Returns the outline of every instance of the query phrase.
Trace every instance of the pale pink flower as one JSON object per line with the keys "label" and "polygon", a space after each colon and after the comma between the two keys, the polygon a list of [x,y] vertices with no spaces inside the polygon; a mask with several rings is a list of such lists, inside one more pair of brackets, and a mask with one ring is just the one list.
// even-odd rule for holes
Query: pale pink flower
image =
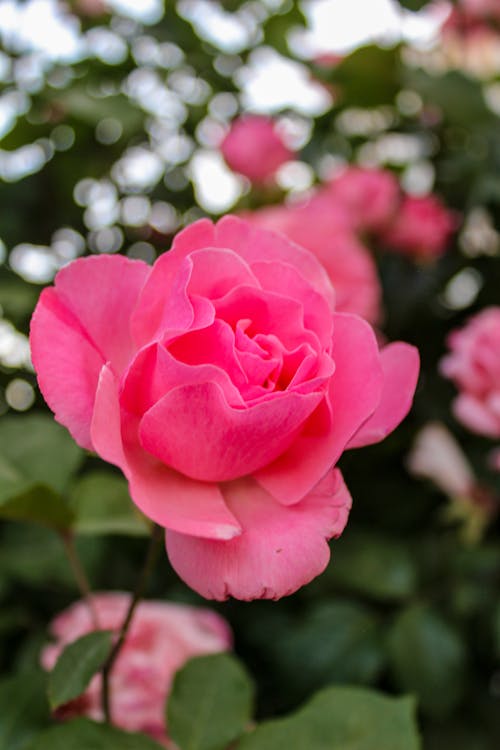
{"label": "pale pink flower", "polygon": [[452,434],[443,424],[436,422],[431,422],[421,429],[416,438],[407,460],[407,466],[410,472],[416,476],[430,480],[449,497],[470,497],[477,482],[472,468],[461,448]]}
{"label": "pale pink flower", "polygon": [[79,444],[120,467],[128,479],[132,499],[148,517],[166,528],[166,546],[172,565],[187,583],[206,598],[277,598],[293,592],[325,570],[330,554],[327,540],[343,532],[351,501],[336,464],[344,449],[377,442],[394,429],[410,408],[418,373],[418,351],[405,343],[392,343],[380,351],[372,328],[363,318],[335,311],[334,290],[326,272],[314,255],[277,234],[258,229],[232,216],[215,224],[201,219],[176,236],[171,250],[159,258],[153,267],[121,256],[96,256],[76,260],[57,273],[54,287],[43,290],[31,325],[32,356],[40,387],[57,420],[66,425]]}
{"label": "pale pink flower", "polygon": [[265,183],[272,179],[280,166],[293,158],[294,154],[286,145],[275,121],[269,117],[258,115],[243,115],[232,122],[230,128],[221,145],[221,151],[227,163],[232,170],[246,176],[253,183]]}
{"label": "pale pink flower", "polygon": [[453,411],[458,420],[474,432],[496,439],[500,438],[500,307],[491,307],[483,310],[471,318],[463,328],[453,331],[448,338],[449,353],[441,360],[440,369],[443,375],[453,381],[460,392],[453,405]]}
{"label": "pale pink flower", "polygon": [[455,214],[446,208],[439,198],[434,195],[419,197],[409,196],[405,197],[398,211],[395,219],[383,236],[384,242],[395,251],[420,259],[432,259],[441,256],[445,251],[452,235],[458,224]]}
{"label": "pale pink flower", "polygon": [[[127,638],[111,672],[110,685],[112,717],[115,724],[126,730],[146,733],[162,743],[167,743],[165,720],[165,704],[175,673],[191,657],[227,650],[233,645],[231,631],[225,620],[213,611],[195,607],[158,601],[143,601],[137,606]],[[65,647],[80,637],[94,630],[95,626],[87,602],[79,601],[58,615],[49,626],[54,641],[43,649],[41,656],[42,667],[51,671]],[[100,629],[118,631],[123,621],[130,602],[130,594],[118,592],[107,592],[92,595],[92,603]],[[60,709],[57,715],[65,719],[80,715],[99,721],[104,719],[101,703],[101,675],[95,675],[83,695]]]}

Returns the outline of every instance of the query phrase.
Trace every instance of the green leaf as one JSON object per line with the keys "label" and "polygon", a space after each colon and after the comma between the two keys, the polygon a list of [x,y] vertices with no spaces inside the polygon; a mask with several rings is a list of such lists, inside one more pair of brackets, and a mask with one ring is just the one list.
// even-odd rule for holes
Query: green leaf
{"label": "green leaf", "polygon": [[221,750],[241,735],[251,717],[253,698],[253,687],[242,665],[230,654],[216,654],[196,658],[189,661],[185,667],[176,674],[172,691],[167,702],[167,724],[169,728],[169,734],[182,750]]}
{"label": "green leaf", "polygon": [[0,680],[0,750],[20,750],[36,731],[48,724],[50,716],[46,695],[46,675],[39,670],[24,673]]}
{"label": "green leaf", "polygon": [[40,734],[22,750],[162,750],[161,746],[144,735],[124,732],[108,725],[95,723],[85,719],[79,719],[48,729]]}
{"label": "green leaf", "polygon": [[401,6],[402,6],[406,9],[413,11],[418,11],[428,5],[431,0],[398,0]]}
{"label": "green leaf", "polygon": [[67,529],[71,526],[74,515],[65,500],[46,486],[32,483],[26,481],[8,482],[0,480],[0,517],[13,520],[27,521],[44,525],[61,530]]}
{"label": "green leaf", "polygon": [[411,596],[416,590],[416,570],[415,563],[407,546],[390,539],[361,532],[346,535],[337,542],[334,549],[332,564],[329,569],[328,576],[330,580],[358,593],[364,594],[375,599],[386,601],[397,601]]}
{"label": "green leaf", "polygon": [[278,659],[279,671],[289,678],[290,685],[289,690],[300,699],[310,695],[314,690],[331,683],[369,683],[376,678],[383,664],[384,656],[378,621],[368,608],[351,602],[340,601],[336,602],[322,602],[309,611],[296,623],[290,623],[270,647]]}
{"label": "green leaf", "polygon": [[69,529],[73,519],[73,513],[60,493],[64,491],[69,480],[80,464],[83,454],[66,431],[51,418],[43,415],[29,415],[3,418],[0,422],[0,517],[34,522],[60,529]]}
{"label": "green leaf", "polygon": [[103,665],[112,648],[112,631],[95,631],[81,637],[67,646],[61,654],[49,678],[49,699],[52,710],[57,708],[82,694],[93,676]]}
{"label": "green leaf", "polygon": [[390,698],[367,689],[347,687],[336,687],[326,689],[317,694],[306,706],[287,718],[265,722],[240,742],[238,750],[328,750],[417,750],[420,746],[414,715],[414,701],[409,698]]}
{"label": "green leaf", "polygon": [[56,423],[52,417],[38,414],[24,416],[4,417],[0,420],[0,489],[3,480],[10,481],[20,479],[37,484],[44,484],[60,494],[66,489],[69,480],[78,468],[83,457],[83,453],[65,429]]}
{"label": "green leaf", "polygon": [[340,86],[340,102],[343,106],[364,107],[378,107],[384,104],[392,104],[400,86],[400,68],[399,52],[398,48],[384,49],[374,45],[370,45],[358,49],[346,57],[333,68],[329,78],[331,82]]}
{"label": "green leaf", "polygon": [[118,534],[140,536],[149,534],[149,523],[137,510],[130,498],[127,482],[122,478],[103,471],[97,471],[86,474],[73,488],[70,494],[70,504],[76,516],[74,530],[81,534]]}
{"label": "green leaf", "polygon": [[436,613],[426,607],[417,605],[409,608],[398,617],[389,636],[389,652],[395,676],[399,685],[405,690],[417,695],[421,709],[432,716],[440,717],[448,713],[456,706],[462,695],[464,687],[465,658],[465,647],[458,633]]}

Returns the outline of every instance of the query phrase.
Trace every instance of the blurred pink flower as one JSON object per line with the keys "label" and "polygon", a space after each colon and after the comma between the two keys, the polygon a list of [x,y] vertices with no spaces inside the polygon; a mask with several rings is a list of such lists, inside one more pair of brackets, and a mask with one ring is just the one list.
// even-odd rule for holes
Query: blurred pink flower
{"label": "blurred pink flower", "polygon": [[431,422],[421,429],[416,438],[407,460],[407,468],[413,475],[430,480],[444,493],[452,498],[459,497],[471,497],[477,482],[472,467],[452,433],[442,424],[437,422]]}
{"label": "blurred pink flower", "polygon": [[353,229],[351,213],[342,206],[336,206],[328,188],[321,188],[308,200],[302,203],[267,207],[245,214],[244,218],[256,226],[282,233],[292,241],[314,253],[326,270],[335,290],[335,302],[337,311],[357,314],[374,324],[379,323],[381,316],[381,289],[376,265],[368,250],[362,243]]}
{"label": "blurred pink flower", "polygon": [[336,206],[342,208],[349,217],[352,226],[359,231],[377,232],[385,229],[395,216],[400,202],[400,189],[398,181],[393,173],[387,170],[366,168],[351,166],[344,170],[332,180],[329,187],[332,198]]}
{"label": "blurred pink flower", "polygon": [[459,390],[459,394],[453,405],[455,416],[472,431],[495,439],[500,438],[500,307],[490,307],[473,316],[463,328],[453,331],[448,338],[450,352],[441,360],[440,369],[443,375],[453,381]]}
{"label": "blurred pink flower", "polygon": [[[193,656],[228,650],[232,644],[231,630],[225,620],[211,610],[157,601],[143,601],[137,606],[127,638],[111,673],[110,684],[112,716],[117,726],[129,731],[143,732],[163,743],[167,741],[164,714],[164,706],[176,671]],[[65,646],[95,629],[87,603],[78,601],[58,615],[51,623],[49,630],[55,641],[43,649],[41,659],[43,668],[51,671]],[[130,602],[130,594],[118,592],[107,592],[93,595],[92,600],[100,629],[119,631]],[[85,693],[59,710],[58,715],[65,719],[81,715],[100,721],[104,719],[101,707],[101,676],[95,675]]]}
{"label": "blurred pink flower", "polygon": [[420,197],[408,196],[404,198],[402,203],[393,222],[382,236],[384,242],[395,251],[420,259],[435,259],[444,253],[452,234],[457,227],[457,219],[454,213],[447,209],[438,197],[434,195]]}
{"label": "blurred pink flower", "polygon": [[243,115],[232,122],[230,128],[221,145],[221,151],[227,163],[232,170],[245,176],[256,184],[265,183],[271,180],[279,167],[284,163],[292,159],[295,154],[286,146],[275,121],[269,117],[257,115]]}

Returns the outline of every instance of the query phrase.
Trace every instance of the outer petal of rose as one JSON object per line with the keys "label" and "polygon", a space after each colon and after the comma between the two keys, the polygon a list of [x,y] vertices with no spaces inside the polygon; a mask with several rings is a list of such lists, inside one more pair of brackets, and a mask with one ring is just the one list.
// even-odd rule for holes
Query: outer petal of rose
{"label": "outer petal of rose", "polygon": [[130,330],[130,318],[140,292],[150,272],[149,266],[143,262],[119,256],[104,255],[78,259],[62,269],[56,276],[55,287],[59,296],[69,310],[73,312],[97,350],[101,353],[104,361],[110,361],[116,372],[121,372],[128,363],[134,351]]}
{"label": "outer petal of rose", "polygon": [[287,449],[306,420],[324,396],[322,393],[302,394],[282,392],[272,399],[254,405],[246,409],[234,408],[227,403],[222,390],[218,384],[210,382],[194,385],[180,386],[171,390],[147,412],[141,420],[140,439],[143,447],[162,462],[188,476],[201,481],[227,481],[253,472]]}
{"label": "outer petal of rose", "polygon": [[191,587],[206,598],[222,600],[232,596],[238,599],[249,600],[260,598],[277,599],[290,594],[309,582],[326,568],[331,554],[326,540],[340,535],[345,527],[351,504],[351,498],[338,470],[334,470],[300,503],[291,507],[285,507],[275,502],[271,496],[249,478],[238,480],[225,486],[224,491],[228,504],[241,523],[244,532],[239,537],[227,542],[206,540],[167,531],[166,538],[167,551],[172,565],[182,579]]}
{"label": "outer petal of rose", "polygon": [[384,382],[380,404],[372,416],[364,423],[348,445],[349,448],[359,447],[379,442],[394,430],[408,413],[411,407],[419,375],[419,356],[418,351],[415,347],[402,342],[395,342],[383,348],[380,353],[380,359],[384,375]]}
{"label": "outer petal of rose", "polygon": [[63,303],[55,289],[49,288],[42,292],[31,322],[30,339],[32,358],[37,375],[40,389],[47,403],[54,413],[56,420],[68,428],[71,434],[78,444],[84,448],[92,450],[90,427],[96,390],[101,369],[105,361],[93,344],[77,318]]}
{"label": "outer petal of rose", "polygon": [[304,429],[287,451],[276,460],[254,474],[259,483],[282,504],[294,504],[308,493],[336,462],[357,430],[377,408],[381,398],[383,379],[377,343],[371,327],[359,317],[347,314],[335,314],[334,319],[333,348],[332,355],[336,368],[331,380],[329,399],[322,403],[307,422]]}
{"label": "outer petal of rose", "polygon": [[134,440],[137,430],[137,420],[120,414],[118,396],[118,381],[109,367],[104,367],[99,382],[92,426],[92,439],[95,449],[102,458],[121,467],[127,478],[132,498],[143,513],[157,523],[183,533],[219,539],[230,539],[241,532],[240,526],[226,505],[218,485],[193,481],[161,464],[146,454]]}

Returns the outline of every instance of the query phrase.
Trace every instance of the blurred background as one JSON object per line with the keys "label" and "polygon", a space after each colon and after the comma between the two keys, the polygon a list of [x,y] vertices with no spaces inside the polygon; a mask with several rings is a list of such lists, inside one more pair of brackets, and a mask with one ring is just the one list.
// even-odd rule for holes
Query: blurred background
{"label": "blurred background", "polygon": [[[490,458],[496,441],[473,433],[455,419],[450,408],[457,389],[438,372],[448,333],[484,307],[500,304],[500,3],[496,0],[302,0],[140,0],[0,0],[0,516],[0,666],[5,673],[24,670],[36,663],[49,619],[78,596],[58,535],[42,526],[15,521],[1,506],[12,490],[4,459],[28,461],[32,455],[58,466],[61,435],[53,436],[30,361],[28,323],[40,291],[68,261],[85,254],[120,253],[151,263],[169,247],[174,232],[200,217],[242,212],[259,223],[281,229],[269,206],[301,213],[306,205],[353,166],[389,173],[397,188],[399,209],[424,205],[423,213],[410,211],[402,229],[416,225],[409,239],[396,223],[383,229],[360,222],[348,232],[375,275],[376,310],[365,315],[378,325],[381,340],[400,338],[419,346],[423,370],[414,409],[404,424],[381,445],[346,455],[341,464],[354,500],[351,520],[342,539],[332,544],[332,562],[324,576],[282,602],[230,603],[218,606],[235,629],[236,649],[257,681],[260,718],[291,710],[324,684],[360,684],[417,696],[425,749],[492,750],[500,746],[500,546],[498,542],[499,475]],[[143,527],[126,509],[127,485],[112,468],[78,450],[60,483],[71,502],[112,495],[123,514],[108,525],[90,513],[78,529],[77,545],[95,589],[128,589],[144,552]],[[232,158],[226,140],[238,118],[251,114],[273,122],[287,153],[263,180]],[[149,594],[178,601],[199,602],[162,560],[158,564]],[[462,470],[466,476],[463,486],[455,481]]]}

